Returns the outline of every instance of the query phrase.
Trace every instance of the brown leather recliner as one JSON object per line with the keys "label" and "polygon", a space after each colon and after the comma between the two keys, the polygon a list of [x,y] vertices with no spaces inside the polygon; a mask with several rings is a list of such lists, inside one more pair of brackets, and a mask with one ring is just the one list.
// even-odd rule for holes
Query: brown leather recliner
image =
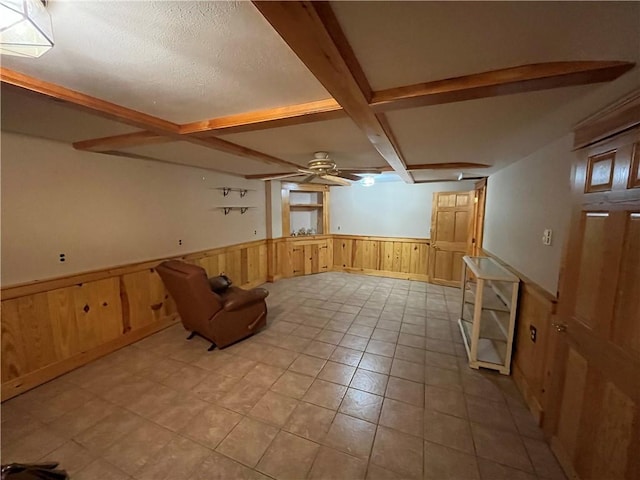
{"label": "brown leather recliner", "polygon": [[175,302],[183,324],[186,329],[207,339],[214,343],[210,349],[216,346],[223,348],[254,333],[266,324],[267,308],[265,300],[269,292],[261,288],[246,290],[231,286],[219,294],[212,291],[205,270],[198,266],[174,260],[162,262],[155,268]]}

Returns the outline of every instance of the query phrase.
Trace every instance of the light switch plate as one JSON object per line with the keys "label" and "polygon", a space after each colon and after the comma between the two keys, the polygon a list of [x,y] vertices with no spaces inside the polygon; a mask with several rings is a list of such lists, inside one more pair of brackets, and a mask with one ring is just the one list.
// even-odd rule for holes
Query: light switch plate
{"label": "light switch plate", "polygon": [[552,230],[550,229],[546,229],[543,231],[542,242],[545,246],[550,246],[552,242]]}

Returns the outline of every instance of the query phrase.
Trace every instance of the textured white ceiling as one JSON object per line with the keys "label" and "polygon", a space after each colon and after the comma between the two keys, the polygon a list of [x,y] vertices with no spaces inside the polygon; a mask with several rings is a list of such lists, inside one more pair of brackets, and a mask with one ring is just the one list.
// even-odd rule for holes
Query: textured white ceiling
{"label": "textured white ceiling", "polygon": [[572,60],[620,60],[637,61],[640,57],[640,2],[408,2],[396,1],[362,2],[339,1],[330,3],[373,89],[378,90],[531,63]]}
{"label": "textured white ceiling", "polygon": [[151,145],[121,149],[124,152],[147,156],[163,161],[216,170],[239,175],[276,173],[287,169],[286,167],[278,166],[228,154],[187,142],[175,142],[165,144]]}
{"label": "textured white ceiling", "polygon": [[3,85],[0,96],[1,102],[1,115],[0,122],[2,130],[71,143],[85,139],[122,134],[138,130],[122,123],[105,119],[70,107],[49,98],[26,93]]}
{"label": "textured white ceiling", "polygon": [[[2,66],[171,121],[182,123],[327,98],[328,94],[249,2],[163,1],[51,1],[48,8],[53,17],[56,46],[38,60],[1,57]],[[337,16],[373,88],[377,90],[528,63],[567,60],[628,60],[640,62],[640,2],[331,2]],[[640,67],[615,82],[603,85],[575,87],[392,112],[387,117],[408,164],[438,162],[477,162],[495,165],[491,170],[465,171],[470,174],[489,174],[571,131],[572,124],[640,85]],[[349,118],[245,133],[223,135],[224,139],[304,166],[318,150],[328,151],[340,167],[385,166],[384,161]],[[14,89],[2,86],[2,129],[69,142],[130,132],[130,127],[70,109],[58,103],[14,93]],[[125,151],[168,161],[245,175],[287,171],[286,167],[261,163],[184,142],[130,148]],[[416,180],[439,178],[446,172],[416,172]]]}
{"label": "textured white ceiling", "polygon": [[249,111],[328,98],[328,94],[254,7],[250,2],[162,1],[69,1],[53,0],[49,5],[55,35],[55,47],[38,60],[3,56],[3,65],[35,77],[174,122],[183,123]]}
{"label": "textured white ceiling", "polygon": [[327,151],[339,167],[356,167],[387,166],[386,162],[372,146],[363,134],[349,118],[332,120],[252,132],[232,134],[221,136],[226,140],[246,146],[305,166],[313,157],[313,153],[317,151]]}
{"label": "textured white ceiling", "polygon": [[[491,169],[467,170],[463,172],[487,175],[509,164],[526,156],[536,149],[539,141],[531,127],[555,110],[568,106],[577,99],[599,87],[595,86],[581,86],[515,95],[475,100],[444,105],[388,112],[389,122],[403,150],[407,164],[450,162],[472,162],[493,165]],[[559,136],[570,129],[572,123],[581,119],[575,115],[563,119],[554,131],[554,135]],[[431,175],[420,175],[420,179],[441,178],[438,171]],[[544,145],[558,137],[543,138]]]}

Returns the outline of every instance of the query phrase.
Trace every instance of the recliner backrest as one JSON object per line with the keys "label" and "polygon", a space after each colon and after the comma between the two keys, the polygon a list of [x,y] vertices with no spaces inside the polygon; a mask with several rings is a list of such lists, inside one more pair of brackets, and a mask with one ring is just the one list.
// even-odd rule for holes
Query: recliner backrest
{"label": "recliner backrest", "polygon": [[211,291],[205,269],[198,266],[174,260],[162,262],[155,268],[175,302],[183,324],[190,330],[196,330],[199,325],[213,317],[223,306],[220,296]]}

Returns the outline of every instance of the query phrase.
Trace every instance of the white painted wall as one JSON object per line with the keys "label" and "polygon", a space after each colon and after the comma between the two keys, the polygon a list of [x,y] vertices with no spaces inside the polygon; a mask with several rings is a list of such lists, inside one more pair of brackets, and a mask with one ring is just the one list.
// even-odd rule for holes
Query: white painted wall
{"label": "white painted wall", "polygon": [[[263,183],[201,169],[157,162],[122,158],[78,151],[65,144],[42,139],[2,132],[1,223],[1,279],[3,286],[61,276],[118,265],[166,257],[265,238],[265,195]],[[226,216],[214,207],[226,205],[245,205],[256,206],[242,215],[236,210]],[[212,188],[225,186],[253,189],[243,199],[234,191],[226,197]],[[58,255],[65,252],[68,261],[60,264]]]}
{"label": "white painted wall", "polygon": [[281,182],[276,180],[268,182],[271,184],[270,195],[271,193],[271,220],[272,238],[278,238],[282,236],[282,205]]}
{"label": "white painted wall", "polygon": [[433,193],[443,191],[466,191],[475,189],[473,181],[423,184],[406,184],[402,182],[379,183],[370,187],[354,184],[349,187],[331,187],[330,200],[330,227],[333,234],[420,238],[430,238],[431,213]]}
{"label": "white painted wall", "polygon": [[[571,166],[577,154],[571,151],[573,136],[570,134],[490,176],[488,181],[483,248],[495,255],[552,294],[556,295],[563,248],[570,221],[570,186]],[[542,245],[543,229],[553,229],[552,246]]]}

